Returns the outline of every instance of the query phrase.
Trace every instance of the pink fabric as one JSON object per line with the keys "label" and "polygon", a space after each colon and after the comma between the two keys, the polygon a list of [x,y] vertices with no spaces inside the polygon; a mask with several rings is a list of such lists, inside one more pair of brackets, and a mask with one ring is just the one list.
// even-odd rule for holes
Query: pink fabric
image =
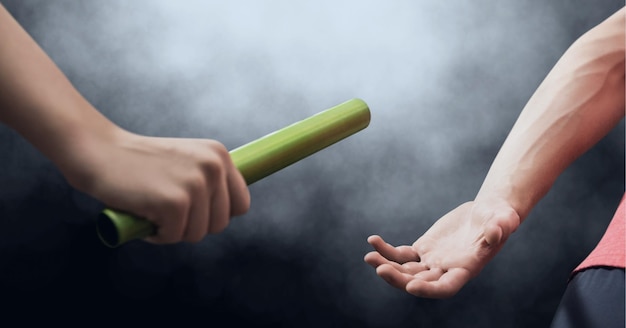
{"label": "pink fabric", "polygon": [[607,266],[612,267],[625,268],[626,238],[626,193],[625,193],[614,216],[601,240],[592,252],[588,256],[574,271],[574,273],[587,268],[599,266]]}

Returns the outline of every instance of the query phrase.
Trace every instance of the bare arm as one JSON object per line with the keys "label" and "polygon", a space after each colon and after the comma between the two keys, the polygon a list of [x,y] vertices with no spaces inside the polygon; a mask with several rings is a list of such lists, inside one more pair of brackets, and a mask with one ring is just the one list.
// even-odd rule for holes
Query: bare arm
{"label": "bare arm", "polygon": [[525,218],[538,201],[547,193],[556,179],[571,163],[605,136],[624,116],[625,87],[624,82],[624,46],[624,27],[625,11],[622,9],[578,39],[564,54],[533,95],[523,110],[494,161],[486,178],[477,196],[477,200],[501,197],[511,204],[521,218]]}
{"label": "bare arm", "polygon": [[65,76],[28,34],[22,28],[0,4],[0,68],[0,121],[10,126],[23,136],[55,163],[63,168],[71,164],[67,159],[72,157],[73,148],[79,143],[89,144],[94,138],[108,138],[120,131],[118,127],[99,113],[91,104],[82,97]]}
{"label": "bare arm", "polygon": [[152,221],[159,228],[156,236],[148,238],[152,242],[171,243],[182,241],[198,242],[207,234],[220,232],[227,226],[231,216],[244,214],[249,206],[249,194],[244,179],[234,166],[227,151],[221,143],[213,140],[161,138],[144,137],[125,131],[100,114],[73,86],[62,72],[0,4],[0,121],[13,128],[55,163],[70,183],[78,189],[90,194],[110,207],[129,212]]}
{"label": "bare arm", "polygon": [[410,246],[393,247],[378,236],[369,236],[368,241],[376,250],[365,255],[365,261],[376,268],[376,273],[390,284],[417,296],[433,298],[449,297],[455,294],[493,258],[531,210],[551,187],[558,176],[577,158],[608,133],[624,116],[625,9],[622,9],[578,39],[563,55],[527,103],[495,159],[475,200],[464,203],[443,216],[423,235]]}

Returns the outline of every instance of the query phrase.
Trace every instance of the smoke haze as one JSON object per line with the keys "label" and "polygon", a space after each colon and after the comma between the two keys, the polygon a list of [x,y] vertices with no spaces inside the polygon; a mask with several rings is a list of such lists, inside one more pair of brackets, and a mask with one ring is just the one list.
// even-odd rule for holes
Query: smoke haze
{"label": "smoke haze", "polygon": [[67,75],[83,95],[111,120],[131,131],[149,135],[219,139],[230,149],[352,98],[361,98],[369,104],[373,119],[367,129],[251,186],[252,206],[248,214],[234,219],[226,231],[194,245],[157,246],[136,242],[111,251],[98,243],[93,224],[101,204],[71,189],[52,165],[10,129],[0,126],[3,167],[0,173],[0,271],[3,289],[19,304],[42,306],[62,292],[81,301],[69,305],[79,308],[91,302],[110,312],[114,305],[169,310],[173,313],[201,314],[208,321],[256,326],[461,327],[537,327],[549,325],[570,272],[595,245],[603,233],[624,190],[624,122],[562,175],[497,257],[453,299],[435,301],[414,298],[385,284],[362,259],[370,249],[366,237],[378,233],[393,244],[411,244],[440,216],[475,195],[493,159],[523,106],[557,60],[575,39],[624,5],[618,1],[410,1],[163,1],[123,1],[15,0],[2,2]]}

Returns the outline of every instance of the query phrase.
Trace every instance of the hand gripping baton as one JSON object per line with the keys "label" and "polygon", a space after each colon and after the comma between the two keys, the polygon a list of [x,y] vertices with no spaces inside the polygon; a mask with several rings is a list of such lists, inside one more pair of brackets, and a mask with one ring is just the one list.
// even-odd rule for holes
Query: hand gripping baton
{"label": "hand gripping baton", "polygon": [[[300,121],[232,150],[230,154],[234,164],[244,177],[245,181],[249,185],[333,144],[367,127],[370,121],[370,113],[368,105],[360,99],[352,99],[348,101]],[[98,217],[96,222],[97,232],[102,242],[109,247],[116,247],[132,240],[146,237],[156,233],[156,227],[149,221],[129,214],[105,208]]]}

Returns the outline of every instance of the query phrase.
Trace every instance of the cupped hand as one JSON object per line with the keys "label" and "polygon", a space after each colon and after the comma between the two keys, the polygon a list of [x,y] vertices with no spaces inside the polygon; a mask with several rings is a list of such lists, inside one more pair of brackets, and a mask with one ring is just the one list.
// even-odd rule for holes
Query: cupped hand
{"label": "cupped hand", "polygon": [[245,181],[234,165],[226,148],[218,141],[203,139],[166,138],[149,137],[123,132],[117,132],[114,137],[87,144],[83,148],[80,156],[73,156],[74,162],[66,176],[73,186],[91,195],[113,209],[124,211],[149,220],[157,226],[157,233],[145,240],[156,243],[197,242],[210,233],[219,233],[226,228],[232,216],[241,215],[248,211],[250,203],[250,195]]}
{"label": "cupped hand", "polygon": [[430,229],[410,246],[404,245],[395,247],[385,242],[379,235],[369,236],[368,241],[376,250],[367,254],[364,260],[376,269],[376,273],[389,284],[416,296],[428,298],[447,298],[454,295],[472,278],[476,276],[497,253],[510,235],[520,225],[520,219],[516,212],[506,202],[498,200],[488,200],[476,202],[466,202],[437,220]]}

